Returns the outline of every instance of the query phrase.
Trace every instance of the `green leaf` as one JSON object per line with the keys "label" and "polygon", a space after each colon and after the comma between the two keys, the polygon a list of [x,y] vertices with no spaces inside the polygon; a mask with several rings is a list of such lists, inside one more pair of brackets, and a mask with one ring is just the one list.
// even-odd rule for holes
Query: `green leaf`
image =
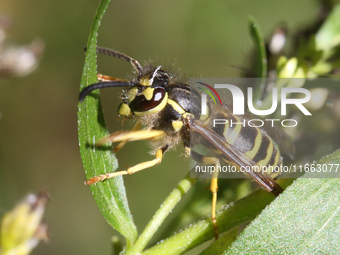
{"label": "green leaf", "polygon": [[[249,222],[255,218],[269,203],[275,199],[273,195],[263,190],[258,190],[250,195],[231,204],[222,209],[217,211],[217,217],[216,217],[220,234],[230,230],[244,223]],[[210,216],[208,216],[182,231],[152,247],[144,252],[143,255],[162,255],[160,254],[169,255],[181,254],[205,242],[214,238],[214,228],[212,224]],[[287,179],[280,182],[281,187],[286,187],[291,183],[291,179]]]}
{"label": "green leaf", "polygon": [[[78,132],[80,152],[87,179],[105,173],[114,171],[118,166],[117,160],[113,155],[110,149],[95,148],[94,144],[96,140],[108,134],[102,110],[98,91],[94,91],[84,99],[84,102],[78,104]],[[128,205],[123,180],[121,176],[102,182],[96,184],[90,185],[90,189],[101,212],[108,223],[122,234],[126,238],[128,246],[132,245],[137,236],[137,231],[135,226]],[[89,85],[97,82],[96,49],[98,29],[103,16],[109,4],[110,0],[103,0],[100,4],[98,9],[91,29],[87,47],[85,62],[81,83],[80,90]]]}
{"label": "green leaf", "polygon": [[[267,76],[267,58],[266,53],[265,42],[259,25],[255,19],[251,16],[249,17],[250,29],[250,33],[252,37],[256,47],[256,77],[265,79]],[[265,85],[264,81],[257,84],[254,90],[254,102],[256,102],[261,99],[262,96],[264,92],[265,86]]]}
{"label": "green leaf", "polygon": [[[333,165],[333,171],[329,173],[324,173],[317,175],[328,178],[315,178],[315,173],[308,173],[294,182],[294,183],[254,220],[232,245],[224,254],[253,254],[257,253],[274,254],[340,254],[340,244],[339,240],[340,226],[340,168],[335,173],[335,165]],[[318,161],[318,164],[328,165],[328,170],[330,170],[330,164],[340,164],[340,149],[332,154]]]}
{"label": "green leaf", "polygon": [[326,53],[336,46],[340,45],[340,4],[336,4],[338,5],[335,5],[331,13],[330,13],[325,21],[317,33],[315,38],[316,48],[320,50],[324,50]]}
{"label": "green leaf", "polygon": [[260,26],[254,18],[254,17],[250,16],[249,18],[250,26],[250,32],[255,44],[258,55],[257,60],[256,66],[258,67],[257,72],[257,77],[260,78],[266,78],[267,76],[267,58],[266,54],[265,43],[261,30]]}

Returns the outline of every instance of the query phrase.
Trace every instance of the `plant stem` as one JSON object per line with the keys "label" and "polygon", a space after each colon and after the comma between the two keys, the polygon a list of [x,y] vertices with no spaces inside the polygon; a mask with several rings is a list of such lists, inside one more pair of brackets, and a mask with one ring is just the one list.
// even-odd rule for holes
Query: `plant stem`
{"label": "plant stem", "polygon": [[[199,221],[182,231],[159,243],[143,252],[143,255],[174,255],[181,254],[209,240],[213,239],[214,235],[214,229],[210,215]],[[223,209],[217,211],[217,221],[220,233],[222,233],[242,224],[252,220],[271,202],[276,198],[273,195],[268,193],[263,190],[257,190],[251,194],[229,205]],[[290,179],[284,179],[279,182],[281,187],[285,188],[294,180]]]}
{"label": "plant stem", "polygon": [[132,250],[126,250],[126,254],[138,254],[142,252],[145,247],[159,227],[177,204],[197,180],[190,178],[190,173],[188,173],[185,178],[181,180],[178,184],[165,200],[161,206],[157,211],[151,220],[147,225],[131,249]]}

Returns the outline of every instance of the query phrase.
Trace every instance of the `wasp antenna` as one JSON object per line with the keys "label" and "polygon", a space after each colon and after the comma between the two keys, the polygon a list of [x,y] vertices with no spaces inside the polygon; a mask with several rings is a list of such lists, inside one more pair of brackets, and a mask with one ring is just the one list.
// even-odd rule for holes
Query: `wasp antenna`
{"label": "wasp antenna", "polygon": [[84,88],[80,93],[79,96],[79,101],[82,102],[89,93],[94,90],[99,89],[111,87],[126,87],[135,85],[135,83],[131,82],[113,81],[115,82],[104,82],[96,83]]}
{"label": "wasp antenna", "polygon": [[119,52],[118,51],[102,47],[97,47],[97,53],[115,57],[126,61],[130,62],[134,68],[135,68],[139,75],[139,77],[141,77],[143,73],[143,69],[139,62],[138,61],[123,53]]}

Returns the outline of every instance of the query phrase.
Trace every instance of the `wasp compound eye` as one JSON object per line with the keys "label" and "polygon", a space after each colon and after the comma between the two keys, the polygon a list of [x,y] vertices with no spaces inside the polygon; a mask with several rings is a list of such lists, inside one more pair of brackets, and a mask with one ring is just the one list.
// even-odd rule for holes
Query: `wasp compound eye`
{"label": "wasp compound eye", "polygon": [[152,89],[152,95],[150,99],[147,99],[148,95],[145,93],[146,91],[143,92],[143,94],[136,96],[134,100],[130,103],[130,107],[133,112],[141,112],[148,111],[157,107],[163,100],[166,94],[165,90],[162,88],[158,88],[156,89]]}

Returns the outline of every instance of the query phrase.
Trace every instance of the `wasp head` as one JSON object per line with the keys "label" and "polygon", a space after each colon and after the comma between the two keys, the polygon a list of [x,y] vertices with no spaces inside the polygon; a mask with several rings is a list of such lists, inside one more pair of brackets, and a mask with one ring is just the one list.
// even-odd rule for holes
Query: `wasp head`
{"label": "wasp head", "polygon": [[162,110],[167,105],[168,95],[169,75],[165,72],[164,72],[159,65],[158,67],[150,71],[138,78],[134,85],[123,93],[123,101],[120,105],[118,109],[119,114],[125,117],[130,117],[134,115],[139,116],[143,116],[153,114],[158,112]]}

